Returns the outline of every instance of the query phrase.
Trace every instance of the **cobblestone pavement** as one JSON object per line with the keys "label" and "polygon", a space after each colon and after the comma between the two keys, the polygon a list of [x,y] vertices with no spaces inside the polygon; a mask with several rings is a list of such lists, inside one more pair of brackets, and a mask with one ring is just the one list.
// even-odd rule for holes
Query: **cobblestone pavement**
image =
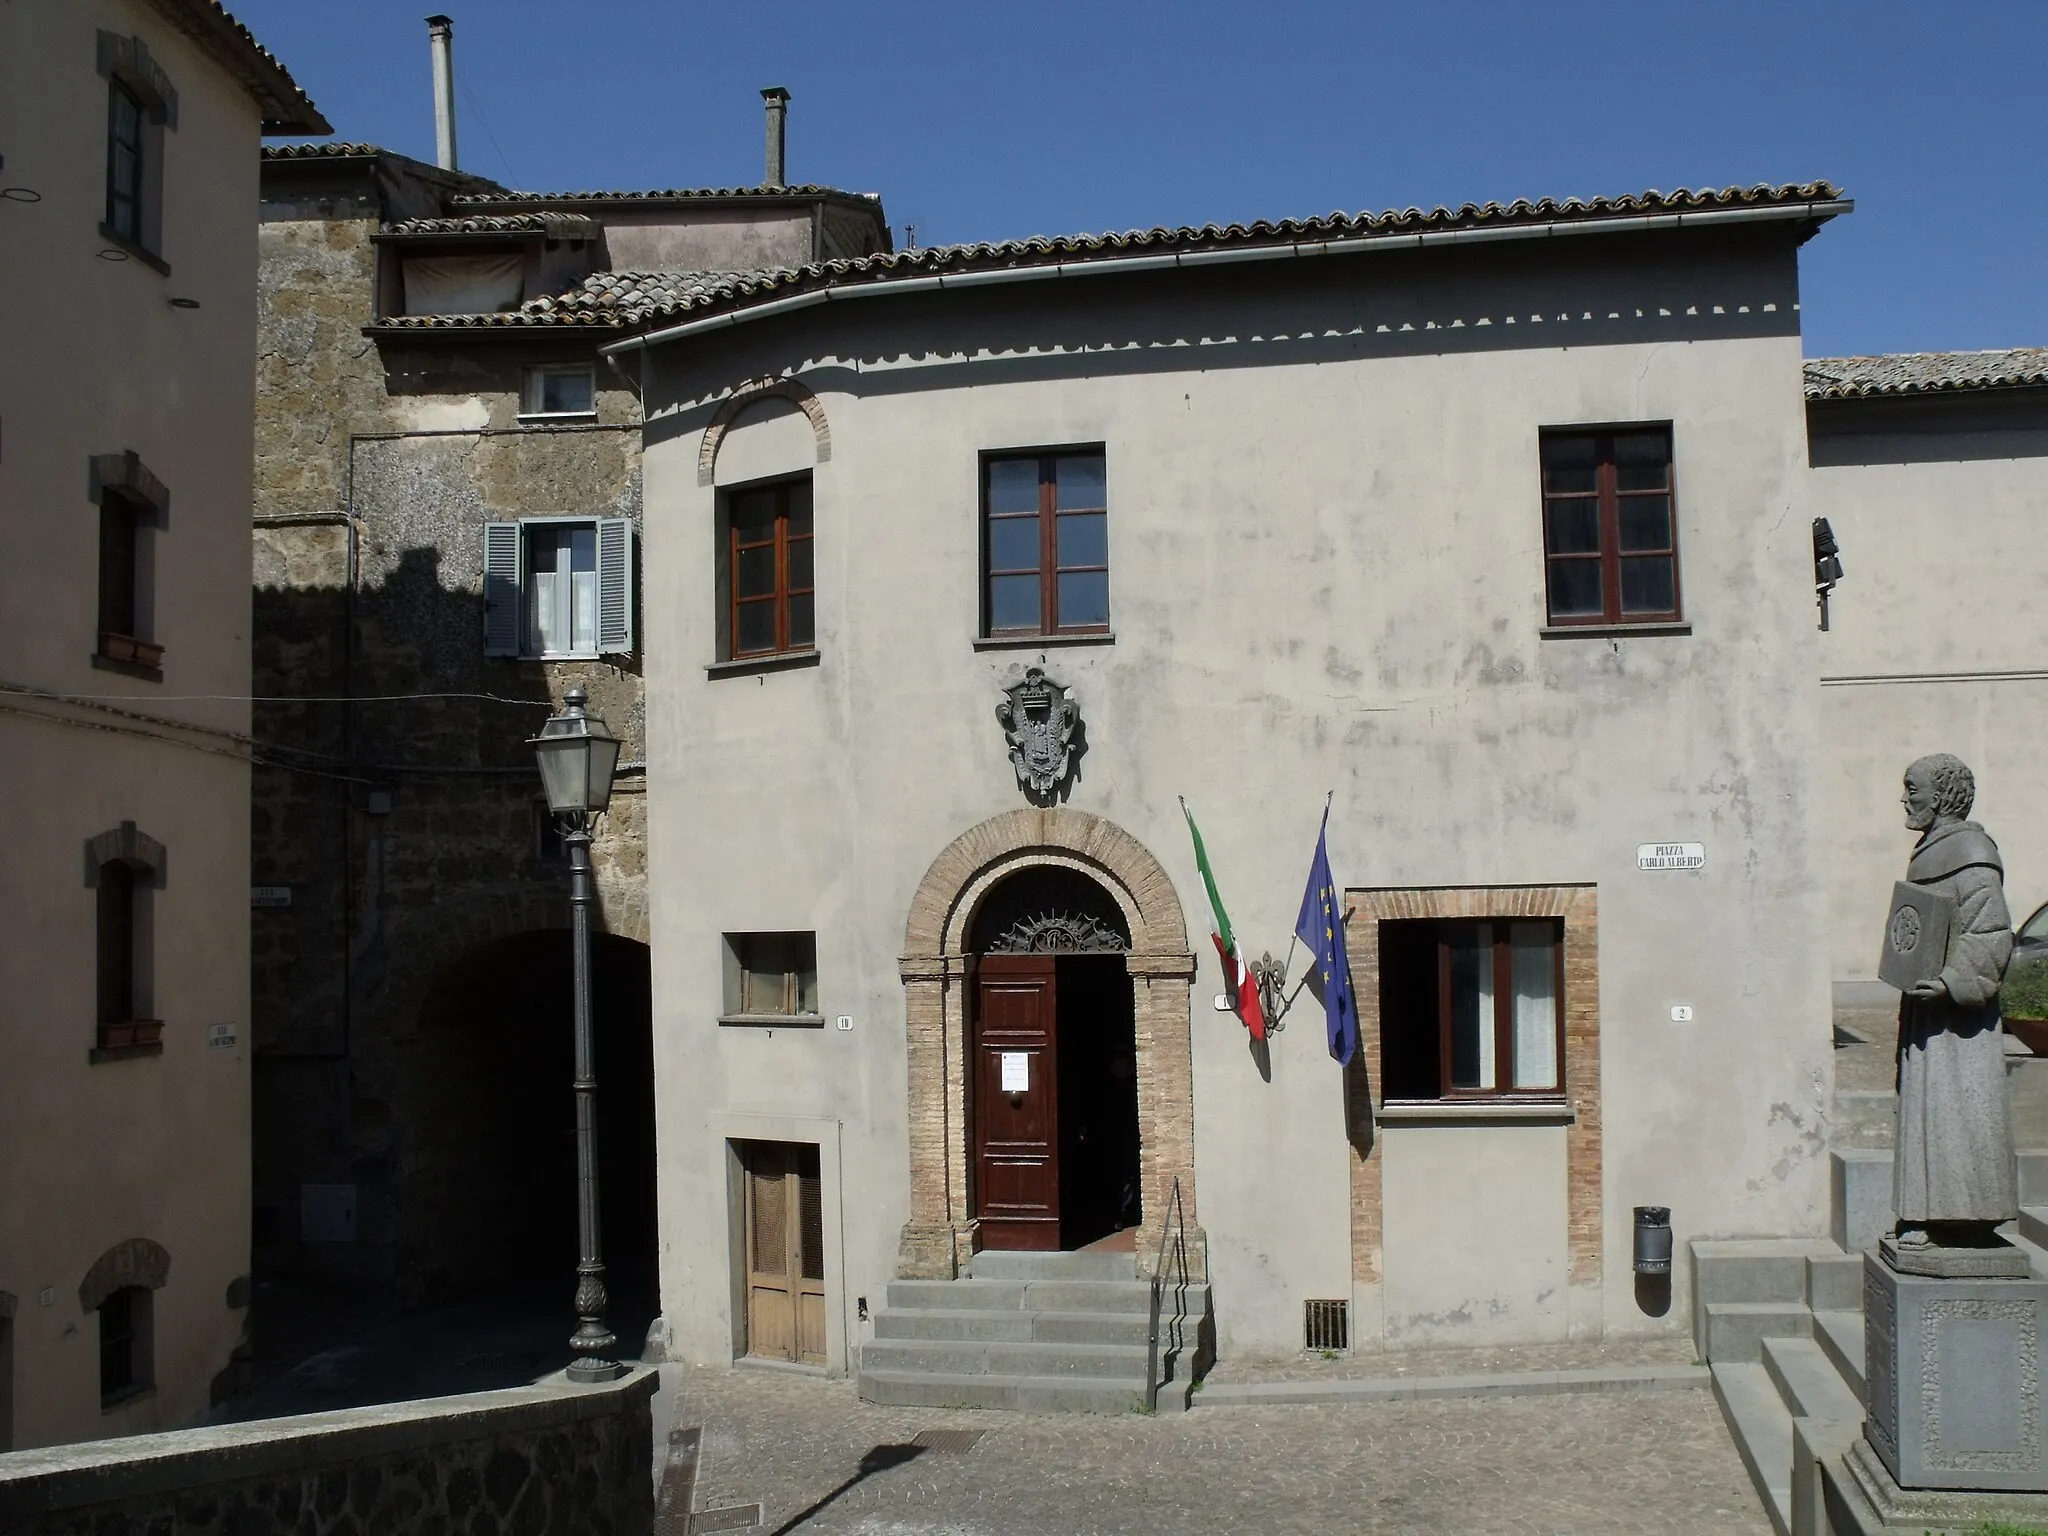
{"label": "cobblestone pavement", "polygon": [[[1770,1529],[1708,1391],[1246,1409],[1198,1408],[1183,1417],[1065,1417],[878,1407],[858,1402],[852,1384],[763,1371],[663,1368],[665,1394],[681,1385],[683,1422],[703,1425],[696,1505],[702,1530],[721,1526],[702,1513],[760,1501],[763,1536],[1041,1536],[1169,1531],[1461,1536],[1638,1533],[1764,1536]],[[986,1431],[965,1454],[910,1447],[920,1431],[961,1427]],[[659,1446],[671,1403],[660,1404]]]}

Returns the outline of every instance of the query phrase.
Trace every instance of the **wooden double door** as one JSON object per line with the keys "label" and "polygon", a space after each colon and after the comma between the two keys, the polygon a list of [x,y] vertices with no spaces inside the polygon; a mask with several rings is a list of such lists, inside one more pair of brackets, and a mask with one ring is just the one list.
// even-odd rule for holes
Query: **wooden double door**
{"label": "wooden double door", "polygon": [[815,1144],[747,1141],[738,1143],[744,1183],[744,1221],[746,1252],[746,1354],[757,1358],[822,1365],[826,1359],[823,1212],[819,1149]]}
{"label": "wooden double door", "polygon": [[1051,1252],[1083,1245],[1137,1221],[1138,1132],[1132,1000],[1127,973],[1118,955],[991,954],[980,957],[976,972],[972,1064],[975,1197],[981,1248]]}

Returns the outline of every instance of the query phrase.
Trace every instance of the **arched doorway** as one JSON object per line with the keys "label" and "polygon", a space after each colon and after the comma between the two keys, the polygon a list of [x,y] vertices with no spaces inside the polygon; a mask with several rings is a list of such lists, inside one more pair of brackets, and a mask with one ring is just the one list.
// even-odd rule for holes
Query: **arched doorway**
{"label": "arched doorway", "polygon": [[1089,876],[1059,865],[1030,865],[1011,874],[985,894],[970,929],[970,948],[977,962],[971,1012],[970,1103],[974,1214],[981,1248],[1067,1251],[1092,1246],[1133,1247],[1142,1211],[1134,1006],[1124,958],[1131,946],[1128,925],[1112,897]]}
{"label": "arched doorway", "polygon": [[[1129,1006],[1137,1127],[1136,1268],[1148,1270],[1170,1208],[1187,1230],[1190,1263],[1205,1272],[1205,1246],[1196,1215],[1189,994],[1195,967],[1179,902],[1165,870],[1139,841],[1112,823],[1066,806],[1014,810],[965,831],[934,859],[912,901],[899,969],[906,991],[911,1216],[902,1233],[897,1269],[905,1278],[951,1278],[984,1240],[974,1112],[979,1073],[994,1073],[991,1093],[1003,1101],[1001,1043],[973,1030],[983,967],[998,971],[1037,954],[1052,958],[1051,1032],[1059,1040],[1058,950],[1005,951],[998,939],[1028,913],[1030,894],[1067,875],[1070,893],[1087,892],[1093,915],[1128,944],[1117,962]],[[1102,1018],[1101,989],[1117,981],[1075,973],[1076,1007]],[[1110,1216],[1124,1219],[1121,1197]]]}
{"label": "arched doorway", "polygon": [[[437,974],[421,1005],[406,1097],[412,1123],[402,1128],[406,1153],[394,1192],[400,1214],[403,1261],[427,1296],[502,1296],[562,1302],[573,1283],[578,1247],[573,1059],[573,978],[570,934],[545,929],[488,941],[456,957]],[[615,1324],[625,1342],[627,1319],[651,1308],[656,1253],[654,1139],[649,951],[632,940],[601,934],[592,937],[593,1044],[597,1079],[601,1225]]]}

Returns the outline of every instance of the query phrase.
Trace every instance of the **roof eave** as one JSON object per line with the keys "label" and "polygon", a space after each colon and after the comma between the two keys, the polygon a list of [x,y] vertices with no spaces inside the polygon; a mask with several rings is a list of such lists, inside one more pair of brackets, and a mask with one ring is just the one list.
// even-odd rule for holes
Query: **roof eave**
{"label": "roof eave", "polygon": [[1133,257],[1053,254],[1047,260],[903,277],[875,274],[848,283],[828,273],[792,294],[717,308],[705,304],[706,314],[609,343],[602,350],[609,357],[712,330],[766,318],[826,302],[1025,281],[1109,275],[1227,263],[1423,249],[1427,247],[1578,236],[1696,229],[1706,226],[1776,222],[1802,226],[1801,243],[1827,221],[1854,210],[1853,199],[1836,197],[1783,202],[1760,207],[1717,208],[1370,234],[1323,239],[1219,244]]}
{"label": "roof eave", "polygon": [[152,0],[164,17],[232,73],[262,111],[261,130],[266,135],[324,136],[334,132],[334,128],[281,63],[257,42],[251,32],[212,0]]}

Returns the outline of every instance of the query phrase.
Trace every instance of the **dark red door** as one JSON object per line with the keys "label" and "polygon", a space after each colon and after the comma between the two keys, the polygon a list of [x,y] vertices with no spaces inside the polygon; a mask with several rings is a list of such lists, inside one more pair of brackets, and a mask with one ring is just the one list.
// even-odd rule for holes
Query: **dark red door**
{"label": "dark red door", "polygon": [[986,955],[978,962],[973,1084],[977,1206],[981,1248],[1004,1250],[1057,1250],[1060,1246],[1055,968],[1053,955]]}

